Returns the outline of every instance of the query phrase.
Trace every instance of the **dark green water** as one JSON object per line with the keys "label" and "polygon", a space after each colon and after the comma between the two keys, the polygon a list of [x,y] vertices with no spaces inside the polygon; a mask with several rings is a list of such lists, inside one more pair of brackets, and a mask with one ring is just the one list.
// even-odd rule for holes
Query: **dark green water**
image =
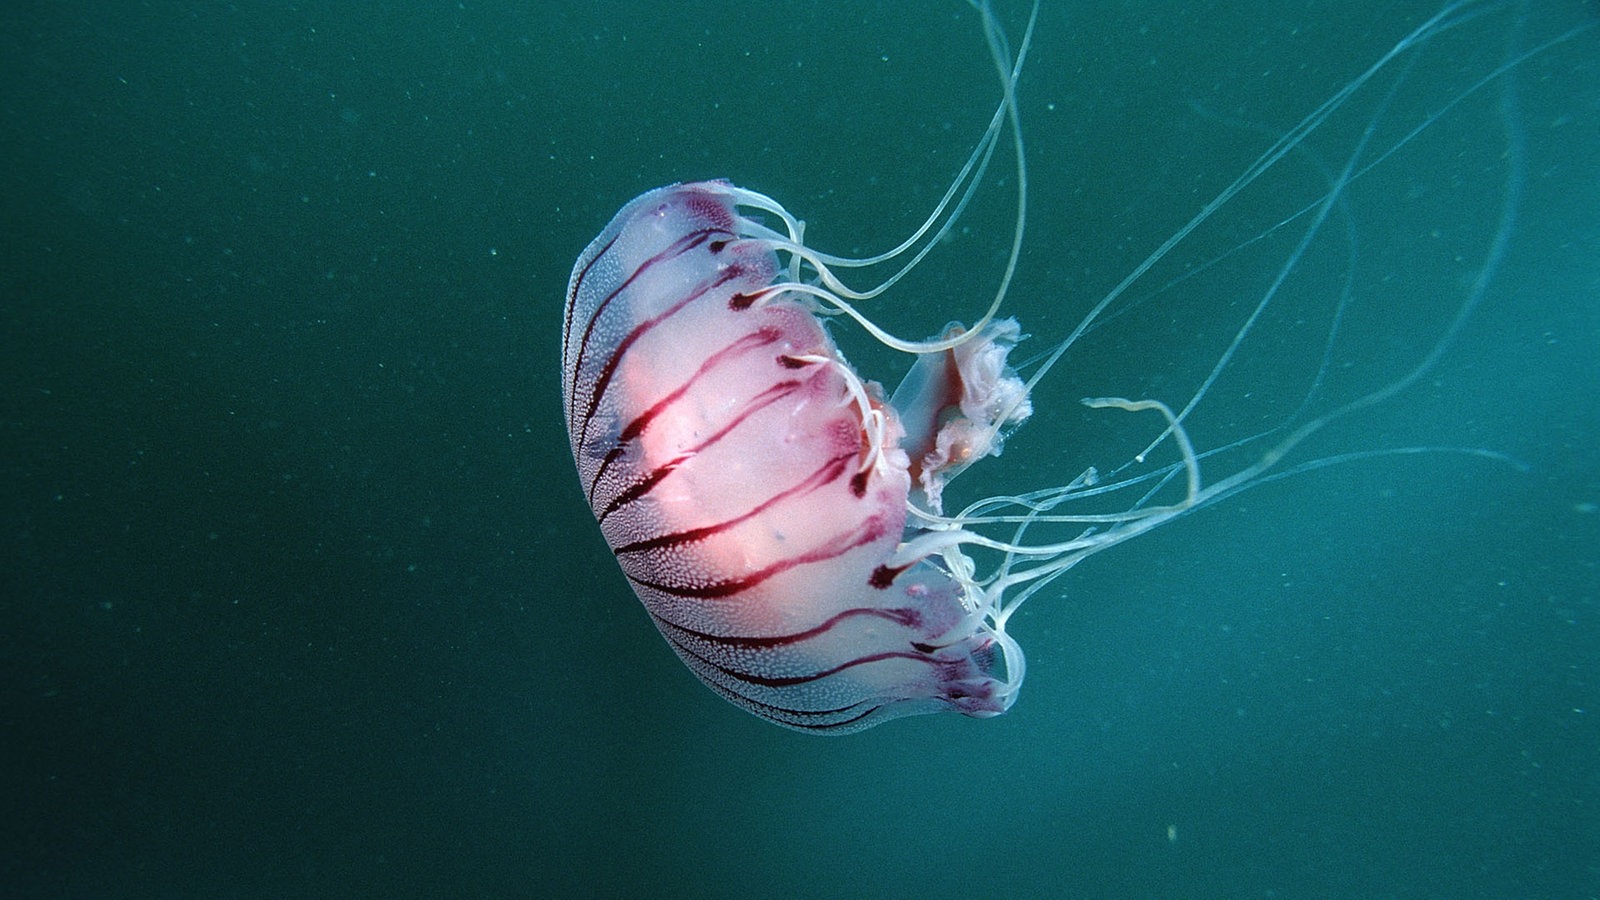
{"label": "dark green water", "polygon": [[[1272,483],[1085,563],[1012,621],[1031,663],[1020,703],[1001,719],[923,716],[834,741],[787,733],[736,710],[701,687],[655,635],[599,538],[572,475],[558,401],[558,320],[570,262],[619,205],[651,186],[718,175],[772,195],[809,221],[809,241],[834,252],[883,250],[921,220],[987,120],[998,91],[973,13],[954,1],[911,4],[557,3],[367,4],[13,3],[0,12],[0,140],[6,164],[0,257],[4,553],[0,566],[0,892],[18,896],[761,896],[1580,897],[1600,895],[1600,401],[1600,27],[1577,31],[1475,89],[1505,61],[1600,18],[1600,6],[1569,0],[1489,7],[1383,77],[1153,270],[1040,386],[1035,420],[962,491],[1025,491],[1119,464],[1151,434],[1139,418],[1076,406],[1079,396],[1149,396],[1183,404],[1293,252],[1303,227],[1270,228],[1319,196],[1372,128],[1357,178],[1190,426],[1198,444],[1215,448],[1281,422],[1307,394],[1342,290],[1351,295],[1317,410],[1393,381],[1427,354],[1479,277],[1510,200],[1505,251],[1475,313],[1435,368],[1408,391],[1320,432],[1294,459],[1411,446],[1493,449],[1526,467],[1448,451],[1372,457]],[[1034,181],[1028,246],[1010,305],[1043,349],[1289,128],[1435,11],[1433,3],[1047,4],[1020,92]],[[914,337],[983,308],[1009,241],[1010,183],[987,189],[955,239],[873,313]],[[842,333],[853,360],[892,383],[895,360]],[[1254,458],[1249,448],[1207,460],[1221,474]],[[1027,11],[1012,2],[999,10],[1015,38]]]}

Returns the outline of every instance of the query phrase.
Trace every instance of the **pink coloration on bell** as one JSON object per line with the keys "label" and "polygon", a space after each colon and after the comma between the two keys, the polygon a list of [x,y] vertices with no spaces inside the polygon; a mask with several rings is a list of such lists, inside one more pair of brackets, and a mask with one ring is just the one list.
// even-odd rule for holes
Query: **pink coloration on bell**
{"label": "pink coloration on bell", "polygon": [[928,558],[900,559],[913,485],[935,511],[945,474],[998,450],[997,421],[1014,423],[1027,415],[1025,389],[1004,363],[1019,330],[1013,321],[994,322],[959,347],[922,355],[891,407],[877,384],[855,376],[821,325],[812,298],[776,283],[782,273],[772,240],[735,210],[742,191],[721,181],[663,187],[629,202],[581,255],[569,286],[564,329],[563,389],[572,449],[585,494],[617,561],[662,634],[686,664],[714,690],[759,715],[795,729],[854,731],[900,715],[951,709],[979,717],[1003,712],[1013,696],[997,667],[994,635],[959,580]]}

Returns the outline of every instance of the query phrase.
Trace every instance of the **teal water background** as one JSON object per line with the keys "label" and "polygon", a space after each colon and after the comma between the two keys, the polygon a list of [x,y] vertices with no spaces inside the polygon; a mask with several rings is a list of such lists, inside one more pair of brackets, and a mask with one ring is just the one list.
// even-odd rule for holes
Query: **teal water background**
{"label": "teal water background", "polygon": [[[1474,316],[1430,375],[1388,403],[1329,427],[1295,458],[1411,446],[1493,449],[1526,467],[1448,451],[1353,461],[1273,483],[1089,561],[1033,601],[1011,626],[1031,660],[1019,705],[998,720],[921,716],[834,741],[785,732],[732,708],[699,685],[656,636],[600,539],[574,479],[558,404],[558,321],[571,260],[628,198],[666,182],[723,176],[784,201],[824,250],[883,250],[920,222],[989,118],[998,89],[973,13],[958,3],[374,4],[18,3],[0,11],[0,105],[7,199],[0,214],[0,365],[4,378],[4,556],[0,571],[0,892],[23,896],[1600,896],[1600,477],[1600,27],[1577,32],[1472,92],[1506,58],[1600,18],[1591,1],[1490,5],[1412,65],[1385,107],[1385,80],[1174,252],[1040,387],[1037,417],[963,488],[969,496],[1046,486],[1126,459],[1150,433],[1139,418],[1078,407],[1077,397],[1116,394],[1184,402],[1292,251],[1299,232],[1268,228],[1320,194],[1373,122],[1372,147],[1398,150],[1360,178],[1191,429],[1210,448],[1278,424],[1305,396],[1341,289],[1353,295],[1318,409],[1398,378],[1428,352],[1476,278],[1506,202],[1508,159],[1524,174],[1505,258]],[[1028,246],[1009,307],[1043,349],[1286,130],[1437,9],[1432,3],[1045,4],[1020,94],[1034,182]],[[873,313],[913,337],[982,309],[1007,249],[1011,195],[1003,158],[958,235]],[[901,363],[841,329],[841,343],[869,375],[892,382]],[[1027,13],[1015,2],[999,10],[1014,39]]]}

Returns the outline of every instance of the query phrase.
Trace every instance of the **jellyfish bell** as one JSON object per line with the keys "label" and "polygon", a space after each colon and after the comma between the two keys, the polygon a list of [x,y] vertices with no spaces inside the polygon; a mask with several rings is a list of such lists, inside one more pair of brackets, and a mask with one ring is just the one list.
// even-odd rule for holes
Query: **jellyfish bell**
{"label": "jellyfish bell", "polygon": [[[1265,290],[1188,397],[1087,398],[1088,408],[1134,414],[1149,424],[1144,448],[1116,466],[1063,474],[1052,483],[947,509],[950,483],[970,467],[997,455],[1034,412],[1033,391],[1098,324],[1128,307],[1128,291],[1192,232],[1292,152],[1373,80],[1436,38],[1481,13],[1480,4],[1461,1],[1419,25],[1325,103],[1270,145],[1259,158],[1023,367],[1011,358],[1024,332],[1004,310],[1027,234],[1029,177],[1016,93],[1039,13],[1036,2],[1014,47],[985,3],[976,3],[1001,94],[984,133],[926,220],[901,243],[876,255],[851,259],[812,247],[803,222],[772,197],[722,181],[668,185],[627,203],[581,254],[569,284],[563,329],[563,397],[572,450],[586,499],[622,570],[668,645],[705,684],[737,704],[779,725],[815,733],[850,733],[902,715],[949,710],[983,718],[1010,709],[1025,678],[1025,656],[1007,626],[1022,604],[1084,559],[1274,477],[1340,461],[1328,456],[1285,466],[1282,460],[1307,438],[1337,419],[1384,401],[1423,376],[1482,294],[1474,284],[1433,352],[1382,386],[1314,415],[1305,404],[1276,423],[1218,446],[1195,447],[1186,424],[1276,299],[1276,285]],[[867,313],[951,233],[995,159],[1008,155],[1016,196],[1009,253],[986,309],[924,341],[893,335]],[[1273,229],[1294,225],[1304,236],[1279,271],[1291,271],[1358,178],[1417,132],[1371,147],[1371,128],[1327,174],[1326,189]],[[830,332],[852,326],[912,360],[892,393],[848,363]],[[845,277],[854,270],[888,271],[869,287]],[[1246,461],[1211,474],[1211,465],[1242,447]],[[1481,268],[1493,272],[1493,242]]]}
{"label": "jellyfish bell", "polygon": [[[569,292],[564,383],[572,448],[586,496],[619,564],[664,637],[688,666],[717,692],[772,721],[802,730],[846,732],[904,714],[952,709],[979,716],[1002,712],[1015,696],[1008,677],[1020,669],[1020,651],[976,609],[966,587],[933,555],[908,552],[912,509],[933,513],[944,475],[999,447],[996,428],[1025,417],[1025,392],[1004,361],[1016,323],[990,321],[981,332],[953,334],[921,357],[916,399],[899,410],[843,359],[816,314],[815,295],[779,278],[778,251],[787,245],[739,213],[739,206],[767,201],[724,182],[658,188],[627,205],[581,258]],[[913,505],[912,451],[924,500]]]}

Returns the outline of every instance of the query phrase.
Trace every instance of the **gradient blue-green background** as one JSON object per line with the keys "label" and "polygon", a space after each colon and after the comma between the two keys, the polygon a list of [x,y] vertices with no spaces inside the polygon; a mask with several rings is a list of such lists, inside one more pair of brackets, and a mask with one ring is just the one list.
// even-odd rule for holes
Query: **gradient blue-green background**
{"label": "gradient blue-green background", "polygon": [[[557,324],[570,263],[621,203],[657,184],[719,175],[773,195],[809,221],[812,243],[839,252],[882,250],[922,218],[986,121],[998,91],[972,12],[960,3],[487,2],[437,4],[9,3],[0,14],[0,372],[0,516],[0,893],[17,896],[1594,896],[1600,893],[1600,427],[1600,28],[1577,33],[1471,94],[1472,83],[1518,52],[1600,17],[1595,3],[1564,0],[1489,8],[1414,63],[1384,113],[1385,80],[1172,255],[1040,388],[1037,416],[968,491],[1038,488],[1127,458],[1151,422],[1075,406],[1076,397],[1122,393],[1183,402],[1293,249],[1297,231],[1277,231],[1163,293],[1155,288],[1249,240],[1319,193],[1373,121],[1378,152],[1434,111],[1444,114],[1357,183],[1192,427],[1204,448],[1277,424],[1303,396],[1341,288],[1353,297],[1320,408],[1395,378],[1426,353],[1471,285],[1506,199],[1507,160],[1521,160],[1524,188],[1504,261],[1474,318],[1430,376],[1386,405],[1330,427],[1297,457],[1415,445],[1495,449],[1528,468],[1447,452],[1353,462],[1269,485],[1093,560],[1057,583],[1012,622],[1032,665],[1019,706],[999,720],[921,717],[834,741],[785,732],[734,709],[697,684],[655,635],[595,531],[571,470],[559,411]],[[1029,244],[1010,306],[1043,348],[1284,131],[1435,10],[1432,3],[1046,3],[1020,97],[1035,179]],[[982,307],[1008,241],[1010,182],[990,186],[947,248],[874,312],[914,337]],[[868,374],[892,382],[898,362],[841,333]],[[1027,11],[1010,2],[999,11],[1015,37]]]}

